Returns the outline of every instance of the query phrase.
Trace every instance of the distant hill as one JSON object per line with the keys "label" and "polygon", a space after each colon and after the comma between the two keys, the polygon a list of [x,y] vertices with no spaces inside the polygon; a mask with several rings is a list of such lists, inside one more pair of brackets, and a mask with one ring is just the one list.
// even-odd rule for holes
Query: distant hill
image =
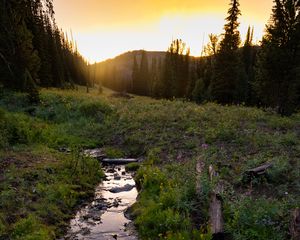
{"label": "distant hill", "polygon": [[[140,63],[143,50],[137,50],[135,51],[130,51],[122,54],[112,59],[110,59],[97,63],[96,64],[96,73],[97,79],[101,80],[104,86],[111,88],[117,91],[123,91],[124,89],[128,89],[132,79],[132,73],[134,58],[135,55],[139,65]],[[163,61],[166,54],[166,52],[160,51],[146,51],[150,69],[151,65],[152,59],[156,58],[157,61]]]}
{"label": "distant hill", "polygon": [[[137,62],[140,66],[141,57],[144,50],[137,50],[133,51],[130,51],[122,54],[114,58],[103,61],[96,64],[96,71],[97,79],[101,80],[104,86],[111,88],[117,91],[123,91],[124,89],[128,89],[132,79],[132,72],[133,68],[134,56],[136,56]],[[150,70],[152,59],[156,58],[157,62],[162,61],[163,63],[166,53],[167,52],[161,51],[145,51],[148,58],[149,68]],[[195,60],[196,58],[191,56],[191,60]]]}
{"label": "distant hill", "polygon": [[[122,54],[112,59],[110,59],[97,63],[97,67],[98,71],[102,76],[105,75],[105,72],[115,69],[115,73],[119,76],[122,76],[123,79],[127,79],[131,78],[133,65],[134,57],[135,55],[138,63],[140,63],[141,57],[143,50],[137,50],[135,51],[130,51]],[[150,65],[153,58],[159,59],[163,60],[166,54],[166,52],[160,51],[147,51],[146,50],[149,64]]]}

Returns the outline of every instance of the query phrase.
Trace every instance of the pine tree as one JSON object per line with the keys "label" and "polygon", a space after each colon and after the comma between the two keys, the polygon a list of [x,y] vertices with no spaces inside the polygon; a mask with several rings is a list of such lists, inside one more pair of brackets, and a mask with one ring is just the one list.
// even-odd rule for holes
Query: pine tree
{"label": "pine tree", "polygon": [[209,34],[209,38],[210,42],[205,46],[203,52],[205,56],[201,57],[197,62],[196,67],[196,79],[194,85],[194,87],[191,93],[191,97],[194,101],[199,102],[201,102],[211,100],[211,87],[212,83],[215,78],[216,58],[219,48],[220,48],[219,43],[219,36],[218,36],[214,34]]}
{"label": "pine tree", "polygon": [[7,87],[33,93],[38,84],[47,87],[51,86],[60,87],[64,87],[68,81],[83,84],[87,81],[86,73],[87,66],[84,60],[80,54],[72,47],[72,43],[65,39],[55,22],[52,0],[0,0],[0,65],[1,83]]}
{"label": "pine tree", "polygon": [[189,58],[190,50],[186,46],[186,44],[181,40],[177,39],[172,42],[166,54],[164,65],[164,68],[161,80],[162,91],[162,96],[167,98],[180,97],[186,97],[187,95],[190,77],[189,75],[190,71],[189,67],[190,65],[190,56]]}
{"label": "pine tree", "polygon": [[134,55],[133,66],[132,73],[132,77],[131,92],[133,93],[137,93],[138,91],[137,86],[138,88],[139,74],[139,67],[137,62],[136,55]]}
{"label": "pine tree", "polygon": [[254,70],[257,51],[258,47],[253,45],[253,37],[254,29],[249,26],[248,29],[245,42],[241,52],[242,56],[242,60],[244,69],[242,77],[243,77],[242,81],[244,90],[243,90],[245,101],[248,105],[255,105],[257,102],[257,98],[255,92],[253,88],[254,78]]}
{"label": "pine tree", "polygon": [[236,93],[237,87],[239,83],[239,57],[238,50],[240,43],[240,34],[238,30],[239,23],[238,18],[241,13],[239,9],[239,0],[231,0],[230,7],[228,11],[228,16],[226,19],[227,22],[224,27],[225,32],[222,40],[220,43],[220,48],[217,53],[216,60],[216,75],[212,82],[212,97],[216,100],[221,103],[231,103],[236,101]]}
{"label": "pine tree", "polygon": [[154,96],[154,90],[156,83],[157,85],[158,79],[158,71],[157,64],[157,60],[154,56],[154,58],[152,58],[151,67],[150,77],[149,88],[149,94],[150,96]]}
{"label": "pine tree", "polygon": [[142,55],[141,59],[139,75],[139,87],[140,95],[144,95],[145,96],[149,95],[149,84],[150,80],[149,69],[148,59],[146,51],[142,51]]}
{"label": "pine tree", "polygon": [[153,89],[153,96],[157,98],[161,98],[166,97],[164,93],[165,86],[164,85],[164,68],[162,58],[159,58],[157,69],[157,80],[154,84]]}
{"label": "pine tree", "polygon": [[261,49],[259,53],[256,71],[255,89],[260,99],[264,105],[273,107],[277,109],[278,113],[285,115],[291,114],[299,104],[299,94],[298,90],[300,85],[300,69],[299,52],[300,48],[299,44],[300,40],[299,34],[297,34],[297,24],[299,24],[299,2],[294,0],[275,0],[271,19],[266,31],[266,35],[263,37]]}

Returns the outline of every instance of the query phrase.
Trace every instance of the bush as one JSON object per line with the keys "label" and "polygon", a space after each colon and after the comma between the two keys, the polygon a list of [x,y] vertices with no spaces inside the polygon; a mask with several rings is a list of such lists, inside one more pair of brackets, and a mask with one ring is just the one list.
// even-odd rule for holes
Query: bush
{"label": "bush", "polygon": [[39,223],[37,219],[34,215],[30,215],[26,218],[22,219],[18,222],[15,224],[12,236],[13,236],[13,239],[18,240],[50,240],[54,239],[55,235],[45,226]]}
{"label": "bush", "polygon": [[124,157],[124,152],[121,150],[116,148],[110,147],[106,147],[104,151],[105,151],[105,155],[109,158],[120,158]]}
{"label": "bush", "polygon": [[98,120],[103,120],[104,115],[109,114],[113,111],[112,110],[110,106],[101,102],[84,102],[79,106],[79,110],[81,114],[82,114],[86,117],[90,117],[94,118]]}
{"label": "bush", "polygon": [[136,171],[140,168],[140,164],[138,163],[130,163],[125,166],[127,172],[128,171]]}
{"label": "bush", "polygon": [[[288,227],[283,225],[282,220],[285,211],[279,203],[262,198],[256,200],[251,198],[247,198],[235,203],[230,206],[231,210],[231,214],[227,214],[225,223],[226,222],[225,226],[226,232],[230,233],[235,240],[270,240],[268,239],[277,240],[282,240],[287,239],[282,228]],[[277,227],[281,225],[281,228]]]}
{"label": "bush", "polygon": [[28,121],[22,121],[22,114],[8,114],[3,110],[0,109],[0,128],[1,132],[0,141],[0,148],[8,147],[10,145],[19,144],[23,144],[28,143],[29,134],[28,119],[25,119]]}
{"label": "bush", "polygon": [[[149,167],[142,166],[138,171],[136,177],[136,182],[140,190],[141,188],[139,202],[134,205],[133,210],[133,215],[137,215],[135,222],[139,232],[139,236],[143,239],[210,239],[200,234],[200,231],[193,231],[192,220],[191,222],[190,216],[193,206],[193,199],[195,199],[195,186],[191,182],[195,183],[191,173],[186,179],[179,178],[178,173],[182,174],[179,166],[170,165],[163,168],[167,171],[163,171],[156,167]],[[198,238],[195,237],[197,234]]]}

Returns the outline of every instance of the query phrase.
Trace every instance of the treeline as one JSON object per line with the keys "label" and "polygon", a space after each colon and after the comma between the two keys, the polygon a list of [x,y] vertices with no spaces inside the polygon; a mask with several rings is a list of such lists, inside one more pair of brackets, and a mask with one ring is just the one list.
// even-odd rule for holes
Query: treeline
{"label": "treeline", "polygon": [[86,84],[88,81],[88,67],[87,63],[79,53],[71,35],[71,39],[60,30],[56,24],[55,20],[52,0],[0,0],[0,85],[9,88],[17,90],[26,91],[30,93],[37,92],[37,87],[71,87],[75,84]]}
{"label": "treeline", "polygon": [[221,36],[209,34],[210,41],[203,51],[203,57],[195,58],[189,56],[190,51],[182,40],[173,40],[165,56],[149,59],[147,52],[143,52],[141,57],[132,56],[132,74],[129,79],[123,71],[119,71],[117,64],[110,68],[105,68],[106,74],[102,75],[103,83],[116,90],[130,92],[136,94],[162,98],[186,98],[197,102],[214,101],[223,104],[242,104],[276,108],[278,113],[285,115],[291,114],[300,107],[300,0],[274,0],[273,12],[265,30],[265,34],[259,46],[253,43],[253,33],[254,29],[249,27],[245,42],[241,42],[238,19],[241,14],[238,0],[231,0],[224,28],[224,32]]}

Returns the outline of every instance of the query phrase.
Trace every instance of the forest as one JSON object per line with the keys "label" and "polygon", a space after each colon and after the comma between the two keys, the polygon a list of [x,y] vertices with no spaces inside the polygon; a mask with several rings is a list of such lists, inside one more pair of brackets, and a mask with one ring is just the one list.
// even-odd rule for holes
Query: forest
{"label": "forest", "polygon": [[221,35],[213,34],[209,35],[210,42],[203,48],[202,57],[190,58],[190,50],[182,39],[173,40],[164,57],[148,59],[146,50],[142,55],[138,63],[136,56],[132,60],[132,73],[130,78],[117,74],[118,66],[113,65],[101,67],[100,64],[89,64],[78,52],[76,43],[72,37],[60,30],[55,21],[52,1],[1,1],[1,66],[1,84],[6,87],[23,91],[35,91],[39,87],[50,87],[71,88],[76,84],[92,86],[96,82],[120,91],[125,91],[135,94],[160,98],[184,98],[198,102],[213,101],[223,104],[244,104],[252,106],[272,107],[279,113],[283,115],[291,115],[299,106],[299,62],[299,31],[299,1],[274,1],[273,12],[260,45],[253,44],[253,34],[254,28],[249,27],[245,40],[242,44],[239,29],[239,18],[241,14],[238,1],[232,1],[228,13],[224,27],[224,31]]}
{"label": "forest", "polygon": [[72,36],[69,36],[59,29],[55,21],[54,15],[53,4],[51,0],[39,1],[25,1],[13,0],[11,1],[1,0],[0,5],[1,14],[0,21],[0,62],[1,60],[0,71],[1,77],[0,81],[2,88],[7,88],[30,93],[34,101],[38,94],[37,93],[39,87],[47,87],[70,88],[77,84],[85,85],[88,80],[88,62],[78,53],[77,48]]}
{"label": "forest", "polygon": [[238,1],[231,1],[222,35],[214,34],[209,35],[210,42],[203,48],[202,57],[195,58],[190,56],[190,50],[185,42],[181,39],[173,40],[168,49],[165,56],[147,57],[147,51],[126,61],[131,61],[131,75],[124,73],[118,63],[113,62],[109,64],[103,63],[93,66],[103,85],[121,91],[158,98],[185,98],[199,103],[213,101],[223,104],[244,104],[248,106],[269,107],[274,108],[279,114],[289,115],[299,109],[299,86],[300,82],[299,71],[299,40],[299,1],[274,1],[273,13],[266,27],[266,32],[259,45],[253,42],[253,36],[254,28],[249,27],[245,41],[241,43],[241,37],[239,31],[239,18],[241,14]]}

